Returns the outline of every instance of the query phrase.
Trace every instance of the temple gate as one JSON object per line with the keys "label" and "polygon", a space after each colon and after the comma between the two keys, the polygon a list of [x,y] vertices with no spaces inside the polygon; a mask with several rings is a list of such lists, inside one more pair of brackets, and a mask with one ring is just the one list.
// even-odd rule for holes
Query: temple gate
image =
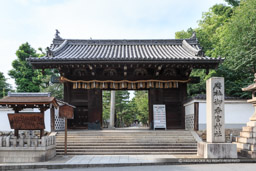
{"label": "temple gate", "polygon": [[166,104],[166,119],[167,129],[185,129],[185,110],[183,106],[184,101],[187,97],[187,84],[196,82],[196,79],[190,77],[191,69],[206,69],[207,73],[210,68],[216,68],[222,60],[221,58],[213,58],[205,56],[196,38],[195,34],[189,39],[139,40],[90,40],[68,39],[62,39],[57,32],[52,44],[45,57],[38,58],[30,57],[29,61],[35,69],[58,69],[60,74],[60,82],[64,83],[64,101],[75,106],[74,119],[68,122],[68,128],[94,128],[93,125],[102,125],[102,90],[148,90],[149,100],[149,123],[151,128],[153,128],[153,104]]}

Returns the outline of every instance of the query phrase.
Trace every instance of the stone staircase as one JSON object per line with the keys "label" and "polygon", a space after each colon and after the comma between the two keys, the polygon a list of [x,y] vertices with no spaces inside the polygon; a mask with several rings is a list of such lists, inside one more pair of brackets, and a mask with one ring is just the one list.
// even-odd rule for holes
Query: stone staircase
{"label": "stone staircase", "polygon": [[[177,130],[173,131],[164,131],[142,130],[131,130],[133,131],[125,130],[110,130],[96,131],[81,130],[77,131],[68,131],[68,145],[67,151],[68,155],[148,155],[197,155],[197,143],[190,131]],[[56,145],[57,155],[64,155],[64,132],[58,132],[56,139]]]}

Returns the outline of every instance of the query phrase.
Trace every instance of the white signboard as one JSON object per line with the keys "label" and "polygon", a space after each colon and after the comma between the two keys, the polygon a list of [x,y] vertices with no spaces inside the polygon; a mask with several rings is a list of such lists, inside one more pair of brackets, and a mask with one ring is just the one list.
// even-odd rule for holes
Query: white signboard
{"label": "white signboard", "polygon": [[153,113],[154,125],[154,129],[157,128],[165,128],[166,130],[166,110],[165,105],[153,105]]}

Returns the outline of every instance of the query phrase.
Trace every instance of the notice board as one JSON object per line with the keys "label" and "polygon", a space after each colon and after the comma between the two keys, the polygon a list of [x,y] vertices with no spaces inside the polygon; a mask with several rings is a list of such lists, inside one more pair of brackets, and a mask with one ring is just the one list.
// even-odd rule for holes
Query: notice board
{"label": "notice board", "polygon": [[15,113],[13,114],[8,114],[9,121],[10,123],[11,129],[24,130],[41,130],[45,129],[44,118],[44,114],[42,113]]}
{"label": "notice board", "polygon": [[153,105],[153,115],[154,125],[154,129],[157,128],[162,128],[166,129],[166,109],[165,105]]}

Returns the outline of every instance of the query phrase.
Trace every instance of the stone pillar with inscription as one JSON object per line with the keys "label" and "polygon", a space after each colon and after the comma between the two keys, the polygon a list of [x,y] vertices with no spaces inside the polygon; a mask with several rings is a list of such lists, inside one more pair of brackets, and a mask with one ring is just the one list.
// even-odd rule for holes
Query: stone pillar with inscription
{"label": "stone pillar with inscription", "polygon": [[209,79],[208,79],[206,83],[206,105],[207,111],[206,109],[207,123],[207,141],[198,143],[198,155],[203,157],[206,158],[237,158],[237,149],[236,144],[226,143],[225,142],[225,114],[224,105],[225,101],[224,82],[224,78],[222,77],[213,77]]}
{"label": "stone pillar with inscription", "polygon": [[207,142],[212,143],[224,143],[225,141],[225,125],[224,104],[224,98],[225,100],[224,93],[224,78],[222,77],[215,78],[217,77],[209,79],[208,79],[206,83],[206,104],[207,114],[206,112],[207,118]]}

